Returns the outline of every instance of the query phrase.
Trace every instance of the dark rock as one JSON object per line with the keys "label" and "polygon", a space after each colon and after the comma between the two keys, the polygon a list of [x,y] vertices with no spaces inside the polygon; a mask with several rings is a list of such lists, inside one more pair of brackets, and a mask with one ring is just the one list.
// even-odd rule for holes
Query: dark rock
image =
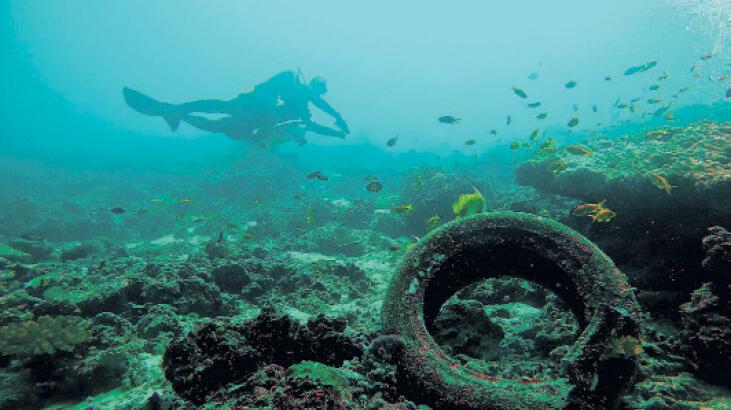
{"label": "dark rock", "polygon": [[706,253],[701,265],[709,275],[709,279],[718,282],[731,282],[731,233],[724,228],[719,226],[715,226],[708,229],[708,235],[703,239],[702,244],[703,248]]}
{"label": "dark rock", "polygon": [[279,316],[265,309],[257,318],[242,325],[233,325],[221,322],[206,323],[183,339],[170,344],[164,355],[163,362],[166,377],[172,382],[174,390],[182,397],[199,405],[211,400],[213,394],[228,385],[243,382],[259,368],[267,364],[275,364],[286,367],[304,360],[314,360],[330,365],[340,365],[345,360],[361,353],[356,342],[343,334],[345,322],[339,319],[329,319],[323,316],[311,319],[305,327],[285,316]]}
{"label": "dark rock", "polygon": [[715,226],[709,229],[709,234],[701,241],[706,254],[702,264],[707,276],[715,281],[705,283],[691,294],[691,300],[681,306],[682,335],[695,370],[702,378],[712,383],[731,387],[731,380],[728,376],[731,369],[731,260],[729,256],[731,252],[731,233],[721,227]]}
{"label": "dark rock", "polygon": [[62,250],[60,254],[60,260],[64,262],[69,261],[86,258],[101,253],[103,249],[100,249],[98,244],[90,242],[83,242],[73,247]]}
{"label": "dark rock", "polygon": [[235,293],[240,293],[244,287],[250,283],[251,279],[246,269],[241,264],[225,264],[227,265],[216,266],[211,272],[213,280],[220,289],[226,292]]}
{"label": "dark rock", "polygon": [[43,260],[47,260],[53,252],[53,249],[49,243],[44,240],[30,240],[21,238],[9,241],[8,244],[11,247],[31,255],[33,262],[39,262]]}
{"label": "dark rock", "polygon": [[230,251],[228,247],[224,241],[220,241],[211,241],[207,242],[204,246],[204,253],[208,256],[210,260],[223,259],[230,255]]}
{"label": "dark rock", "polygon": [[503,353],[499,346],[504,336],[502,328],[496,324],[486,315],[482,303],[474,300],[468,300],[455,303],[448,303],[444,305],[434,325],[433,335],[435,340],[441,345],[450,347],[452,354],[464,354],[471,357],[486,360],[497,360]]}

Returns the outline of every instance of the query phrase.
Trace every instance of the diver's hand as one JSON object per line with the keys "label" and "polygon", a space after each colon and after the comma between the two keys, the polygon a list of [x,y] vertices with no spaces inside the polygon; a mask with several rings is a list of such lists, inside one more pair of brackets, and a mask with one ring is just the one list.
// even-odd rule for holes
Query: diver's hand
{"label": "diver's hand", "polygon": [[344,119],[341,117],[337,119],[335,123],[343,132],[346,135],[350,133],[349,127],[348,126]]}

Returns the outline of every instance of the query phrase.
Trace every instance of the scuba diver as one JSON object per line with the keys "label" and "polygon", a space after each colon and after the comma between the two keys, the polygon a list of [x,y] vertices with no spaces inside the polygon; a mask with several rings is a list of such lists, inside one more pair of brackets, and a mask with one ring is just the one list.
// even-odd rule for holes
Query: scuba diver
{"label": "scuba diver", "polygon": [[[178,104],[163,103],[127,87],[123,89],[124,99],[130,107],[143,114],[162,117],[173,132],[177,130],[181,121],[203,130],[216,133],[222,133],[234,139],[245,139],[254,142],[272,141],[281,142],[293,140],[301,144],[306,143],[304,136],[307,131],[337,138],[344,138],[350,132],[347,124],[339,113],[321,97],[327,92],[326,80],[318,76],[306,83],[301,72],[283,71],[266,81],[255,86],[253,91],[241,94],[232,100],[199,100]],[[310,103],[334,118],[338,130],[314,122],[309,107]],[[195,113],[218,114],[226,114],[223,118],[211,119]]]}

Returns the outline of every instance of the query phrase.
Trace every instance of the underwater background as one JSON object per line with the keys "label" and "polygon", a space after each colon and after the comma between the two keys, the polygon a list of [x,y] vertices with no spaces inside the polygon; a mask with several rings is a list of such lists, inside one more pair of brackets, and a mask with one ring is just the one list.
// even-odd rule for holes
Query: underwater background
{"label": "underwater background", "polygon": [[[447,2],[223,1],[34,2],[7,0],[0,7],[0,381],[0,409],[330,408],[335,409],[560,408],[731,409],[731,135],[731,2],[719,0]],[[408,361],[409,344],[384,331],[384,298],[408,304],[412,296],[430,297],[416,285],[400,296],[390,295],[411,258],[425,253],[440,234],[495,212],[521,212],[556,221],[576,238],[586,237],[610,258],[619,270],[606,271],[638,307],[635,333],[607,336],[600,355],[587,368],[631,369],[612,391],[581,393],[571,375],[573,349],[587,327],[575,303],[518,271],[490,272],[489,257],[472,269],[496,278],[477,281],[451,295],[428,326],[436,357],[447,357],[445,369],[430,370]],[[157,108],[200,99],[233,99],[287,69],[297,73],[304,83],[319,76],[327,80],[325,99],[350,126],[344,139],[307,132],[304,141],[260,135],[247,141],[195,128],[184,118],[175,132],[160,117],[168,114],[141,115],[123,92],[126,87],[151,95]],[[465,403],[433,387],[469,367],[463,392],[498,391],[494,402]],[[334,119],[310,104],[314,121],[329,127]],[[522,255],[504,255],[519,268]],[[518,224],[522,214],[500,213]]]}

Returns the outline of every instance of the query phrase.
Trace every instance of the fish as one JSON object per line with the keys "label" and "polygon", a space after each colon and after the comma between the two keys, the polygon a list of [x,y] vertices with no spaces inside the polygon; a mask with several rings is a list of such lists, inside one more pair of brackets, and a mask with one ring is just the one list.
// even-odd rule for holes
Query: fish
{"label": "fish", "polygon": [[251,241],[255,239],[255,238],[252,234],[246,233],[245,232],[242,236],[242,239],[246,241]]}
{"label": "fish", "polygon": [[525,99],[527,99],[527,95],[524,90],[521,89],[515,86],[513,86],[512,89],[515,94],[519,97]]}
{"label": "fish", "polygon": [[612,79],[612,77],[610,76],[605,76],[604,79],[606,81],[611,81]]}
{"label": "fish", "polygon": [[147,214],[149,211],[149,209],[145,208],[141,208],[137,210],[137,214],[144,215],[142,214]]}
{"label": "fish", "polygon": [[461,123],[461,119],[450,115],[446,115],[438,118],[439,123],[454,125]]}
{"label": "fish", "polygon": [[308,214],[305,218],[304,221],[306,224],[311,225],[314,221],[314,216],[312,214]]}
{"label": "fish", "polygon": [[575,81],[571,80],[565,84],[565,88],[570,89],[576,88],[575,87],[579,84]]}
{"label": "fish", "polygon": [[420,188],[424,186],[425,184],[425,179],[423,175],[418,175],[417,174],[416,179],[413,183],[413,186],[416,188]]}
{"label": "fish", "polygon": [[386,145],[387,147],[391,147],[395,146],[399,138],[398,135],[387,140]]}
{"label": "fish", "polygon": [[492,135],[497,135],[497,130],[493,129],[492,129],[488,132]]}
{"label": "fish", "polygon": [[192,199],[188,198],[181,198],[183,199],[179,199],[175,202],[178,204],[187,204],[192,203]]}
{"label": "fish", "polygon": [[666,113],[665,113],[664,117],[666,120],[671,121],[675,120],[675,117],[673,113],[669,112],[668,112]]}
{"label": "fish", "polygon": [[309,180],[315,179],[323,181],[326,181],[330,179],[320,171],[314,171],[307,174],[306,179]]}
{"label": "fish", "polygon": [[643,98],[639,97],[636,97],[638,98],[632,98],[634,99],[630,100],[630,103],[634,103],[639,101]]}
{"label": "fish", "polygon": [[577,117],[573,117],[567,124],[568,127],[572,128],[578,125],[579,123],[579,118]]}
{"label": "fish", "polygon": [[663,81],[669,79],[671,77],[669,72],[668,71],[664,71],[662,75],[658,77],[658,81]]}
{"label": "fish", "polygon": [[597,105],[593,105],[592,107],[592,111],[595,113],[598,112],[598,108]]}
{"label": "fish", "polygon": [[539,73],[538,72],[534,72],[530,74],[529,73],[528,79],[533,80],[537,79],[539,77]]}
{"label": "fish", "polygon": [[667,105],[662,107],[656,110],[653,114],[655,116],[660,116],[664,114],[672,105],[673,104],[669,104]]}
{"label": "fish", "polygon": [[656,91],[660,89],[661,87],[662,86],[658,84],[654,84],[650,86],[649,85],[649,90],[654,91]]}
{"label": "fish", "polygon": [[506,119],[506,126],[510,126],[512,122],[512,118],[511,116],[507,116]]}
{"label": "fish", "polygon": [[548,114],[547,112],[542,112],[536,116],[536,118],[542,120],[546,118],[547,118]]}
{"label": "fish", "polygon": [[527,107],[532,108],[536,108],[540,106],[541,106],[541,102],[535,102],[527,104]]}
{"label": "fish", "polygon": [[706,61],[712,58],[713,57],[713,53],[712,52],[708,52],[704,54],[700,57],[701,62],[702,61]]}
{"label": "fish", "polygon": [[574,144],[572,144],[565,148],[566,152],[574,155],[587,156],[592,156],[593,152],[589,149],[580,145]]}
{"label": "fish", "polygon": [[163,203],[163,199],[155,198],[153,199],[151,199],[150,202],[154,204],[159,204]]}
{"label": "fish", "polygon": [[646,133],[645,138],[652,139],[662,140],[665,139],[669,139],[671,136],[670,132],[665,129],[655,129],[657,130],[652,130]]}
{"label": "fish", "polygon": [[728,87],[727,91],[726,92],[726,98],[731,99],[731,83]]}
{"label": "fish", "polygon": [[521,145],[520,142],[516,141],[514,141],[510,143],[510,149],[512,150],[516,150],[520,149]]}
{"label": "fish", "polygon": [[659,174],[653,174],[652,177],[652,182],[654,186],[665,191],[667,194],[671,194],[671,189],[676,187],[671,185],[670,185],[666,179],[666,178]]}
{"label": "fish", "polygon": [[549,170],[550,171],[555,174],[559,173],[567,168],[568,166],[564,161],[558,160],[557,160],[550,162],[547,166]]}
{"label": "fish", "polygon": [[438,215],[434,215],[427,220],[426,223],[428,227],[432,228],[436,226],[440,223],[441,219]]}
{"label": "fish", "polygon": [[126,209],[121,207],[117,207],[110,209],[110,211],[113,214],[118,214],[116,215],[122,214],[126,212]]}
{"label": "fish", "polygon": [[377,181],[372,181],[366,185],[366,190],[369,192],[378,192],[382,190],[383,186],[381,182]]}
{"label": "fish", "polygon": [[413,204],[410,203],[406,204],[399,205],[393,208],[395,212],[400,214],[405,213],[409,213],[414,211],[414,207]]}
{"label": "fish", "polygon": [[469,145],[473,145],[477,142],[474,139],[470,139],[465,141],[465,145],[471,146]]}
{"label": "fish", "polygon": [[628,76],[647,71],[651,69],[657,65],[657,61],[651,61],[642,65],[636,66],[635,66],[628,68],[624,73],[624,75]]}
{"label": "fish", "polygon": [[591,216],[593,222],[597,222],[604,223],[610,222],[616,215],[616,213],[608,208],[601,208]]}
{"label": "fish", "polygon": [[483,196],[477,188],[473,187],[474,193],[460,195],[456,201],[452,205],[453,214],[458,217],[464,217],[478,213],[487,211],[487,204]]}
{"label": "fish", "polygon": [[688,71],[693,72],[694,72],[699,68],[699,64],[698,63],[694,63],[693,65],[692,63],[690,70]]}
{"label": "fish", "polygon": [[535,141],[536,140],[540,137],[541,131],[541,129],[540,128],[536,128],[531,132],[530,137],[529,137],[531,141]]}
{"label": "fish", "polygon": [[572,107],[572,108],[574,112],[578,112],[579,108],[577,104],[573,104]]}
{"label": "fish", "polygon": [[660,98],[654,97],[647,100],[647,103],[652,104],[656,104],[662,102],[662,100]]}
{"label": "fish", "polygon": [[616,216],[615,212],[605,206],[605,199],[598,203],[587,203],[581,204],[572,209],[572,214],[578,216],[587,216],[591,217],[593,222],[609,222]]}
{"label": "fish", "polygon": [[596,203],[586,203],[578,205],[572,209],[572,214],[578,216],[588,216],[596,212],[600,209],[604,208],[605,200],[600,201],[602,202]]}
{"label": "fish", "polygon": [[629,108],[631,113],[634,113],[640,110],[640,106],[639,105],[635,103],[636,104],[632,104]]}
{"label": "fish", "polygon": [[690,87],[686,86],[679,89],[678,93],[683,93],[689,90]]}

